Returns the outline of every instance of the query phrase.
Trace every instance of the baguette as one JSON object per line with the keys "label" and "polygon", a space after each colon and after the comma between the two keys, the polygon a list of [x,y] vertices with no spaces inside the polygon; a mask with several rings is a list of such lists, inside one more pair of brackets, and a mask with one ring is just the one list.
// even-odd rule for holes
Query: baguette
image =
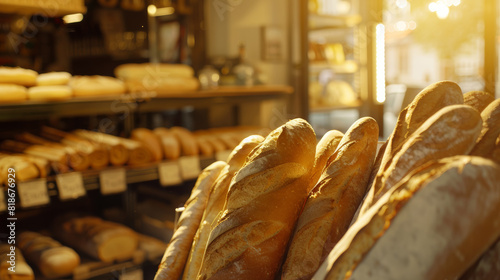
{"label": "baguette", "polygon": [[[22,252],[17,247],[3,243],[0,243],[0,279],[5,280],[33,280],[35,279],[33,270],[27,263],[24,258]],[[10,255],[15,255],[13,260]],[[10,270],[11,267],[13,267],[14,271]]]}
{"label": "baguette", "polygon": [[495,143],[500,134],[500,98],[490,103],[481,113],[481,117],[483,121],[482,129],[476,144],[470,153],[472,155],[485,157],[489,157],[494,151],[495,147]]}
{"label": "baguette", "polygon": [[470,91],[466,93],[464,93],[464,104],[472,107],[477,110],[481,113],[489,104],[495,100],[495,99],[494,95],[484,91]]}
{"label": "baguette", "polygon": [[291,242],[283,268],[281,280],[293,279],[310,279],[329,253],[347,230],[356,211],[364,196],[377,149],[379,130],[376,121],[371,118],[365,117],[354,123],[341,140],[334,154],[330,157],[319,181],[309,195],[303,211],[298,220],[294,235]]}
{"label": "baguette", "polygon": [[25,161],[29,162],[35,165],[38,171],[38,177],[42,178],[46,178],[51,171],[51,167],[50,162],[46,159],[40,157],[32,156],[24,154],[16,153],[10,153],[0,152],[0,158],[9,157],[7,156],[18,158]]}
{"label": "baguette", "polygon": [[213,224],[224,209],[225,198],[227,194],[230,183],[235,174],[243,165],[247,157],[254,148],[265,139],[261,136],[254,135],[246,138],[232,151],[229,157],[227,166],[222,170],[210,192],[210,196],[199,227],[194,238],[194,239],[183,276],[183,280],[195,280],[201,267],[203,257],[210,233],[213,227]]}
{"label": "baguette", "polygon": [[158,270],[155,276],[154,280],[161,280],[180,279],[187,260],[193,240],[202,218],[203,212],[207,203],[210,190],[215,181],[222,170],[226,166],[226,162],[218,161],[205,168],[198,178],[192,191],[190,196],[185,205],[185,209],[179,217],[178,225],[167,248],[164,253],[163,257]]}
{"label": "baguette", "polygon": [[181,153],[181,149],[179,141],[177,139],[172,132],[170,132],[167,128],[161,127],[156,128],[152,131],[159,137],[162,147],[163,147],[164,157],[165,158],[169,160],[174,160],[178,159]]}
{"label": "baguette", "polygon": [[97,217],[90,216],[76,217],[65,216],[55,220],[53,227],[53,233],[56,238],[64,243],[101,261],[105,262],[124,261],[131,258],[136,250],[138,245],[138,238],[135,232],[125,226],[113,222],[105,221]]}
{"label": "baguette", "polygon": [[196,139],[190,131],[182,127],[178,127],[176,126],[171,128],[170,129],[170,130],[174,135],[180,144],[181,146],[181,154],[184,156],[195,156],[199,154],[199,150],[198,145],[196,141]]}
{"label": "baguette", "polygon": [[[79,129],[74,131],[73,130],[73,134],[86,139],[92,142],[98,143],[103,146],[108,150],[110,163],[115,166],[121,166],[131,161],[130,156],[131,151],[134,150],[137,146],[141,146],[138,142],[115,136],[107,134],[88,130]],[[126,143],[131,142],[131,145]]]}
{"label": "baguette", "polygon": [[40,172],[36,165],[30,161],[22,157],[16,156],[5,156],[0,158],[0,169],[1,175],[0,184],[2,183],[8,186],[8,169],[12,167],[15,171],[15,179],[17,182],[21,182],[41,177],[40,176]]}
{"label": "baguette", "polygon": [[160,141],[158,137],[150,130],[146,128],[135,128],[131,133],[131,139],[141,142],[150,152],[152,156],[153,161],[158,162],[163,159],[163,149]]}
{"label": "baguette", "polygon": [[[388,138],[384,152],[380,162],[376,176],[371,181],[375,182],[375,179],[380,176],[383,172],[387,172],[392,160],[400,150],[404,144],[412,135],[416,130],[420,128],[425,121],[441,109],[447,106],[454,105],[459,105],[464,103],[463,95],[461,89],[456,83],[449,81],[441,81],[430,85],[423,89],[407,107],[402,110],[398,116],[396,126],[392,133]],[[364,202],[359,213],[364,213],[373,202],[374,196],[379,187],[373,183],[370,187]]]}
{"label": "baguette", "polygon": [[468,154],[472,149],[481,130],[482,122],[481,117],[477,111],[471,107],[466,105],[454,105],[443,108],[426,121],[404,144],[392,159],[389,166],[384,170],[380,170],[376,177],[372,186],[374,195],[371,205],[413,169],[429,161],[451,156]]}
{"label": "baguette", "polygon": [[71,147],[89,156],[90,163],[91,169],[101,169],[109,164],[109,154],[105,148],[97,144],[95,144],[84,138],[78,136],[74,134],[69,133],[50,127],[42,126],[40,134],[43,137],[52,141],[59,142],[63,144]]}
{"label": "baguette", "polygon": [[35,264],[44,277],[49,278],[58,278],[71,275],[76,267],[80,264],[80,256],[72,249],[62,245],[55,240],[47,236],[34,232],[25,231],[19,234],[18,239],[19,247],[28,260],[32,263]]}
{"label": "baguette", "polygon": [[344,135],[343,133],[337,130],[329,130],[320,140],[316,146],[315,160],[310,183],[310,187],[309,192],[315,186],[324,170],[327,166],[328,160],[337,148]]}
{"label": "baguette", "polygon": [[264,141],[252,151],[244,165],[233,178],[226,199],[225,210],[210,235],[198,280],[215,279],[274,279],[277,273],[286,249],[287,244],[300,211],[307,197],[307,190],[310,177],[310,171],[313,167],[316,143],[316,138],[313,130],[307,122],[301,119],[293,119],[270,133]]}
{"label": "baguette", "polygon": [[332,251],[312,279],[409,279],[456,279],[500,236],[500,189],[498,185],[500,178],[500,167],[491,161],[483,158],[467,156],[457,156],[427,163],[416,170],[388,192],[352,226]]}
{"label": "baguette", "polygon": [[12,140],[5,140],[0,144],[0,148],[9,152],[19,153],[23,153],[29,155],[43,158],[53,163],[59,167],[65,167],[60,170],[67,170],[68,160],[68,155],[64,152],[60,150],[41,145],[33,145]]}

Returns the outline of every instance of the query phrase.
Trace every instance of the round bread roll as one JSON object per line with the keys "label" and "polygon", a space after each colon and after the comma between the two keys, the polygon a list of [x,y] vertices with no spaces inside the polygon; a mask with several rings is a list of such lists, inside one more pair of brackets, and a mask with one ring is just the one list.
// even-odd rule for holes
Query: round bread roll
{"label": "round bread roll", "polygon": [[67,72],[51,72],[47,73],[39,74],[36,80],[37,85],[41,86],[58,85],[67,85],[71,77],[71,74]]}
{"label": "round bread roll", "polygon": [[32,87],[28,89],[28,98],[31,100],[64,100],[68,99],[72,97],[72,90],[69,86],[63,85],[56,85],[52,86],[38,86]]}
{"label": "round bread roll", "polygon": [[73,95],[77,97],[94,96],[121,95],[125,92],[125,86],[123,82],[115,78],[111,77],[103,76],[75,76],[70,79],[69,85],[73,90]]}
{"label": "round bread roll", "polygon": [[27,89],[23,86],[12,84],[0,84],[0,103],[9,103],[22,102],[26,100],[28,96],[27,91]]}
{"label": "round bread roll", "polygon": [[38,73],[33,70],[16,67],[0,67],[0,84],[14,84],[26,86],[35,86]]}

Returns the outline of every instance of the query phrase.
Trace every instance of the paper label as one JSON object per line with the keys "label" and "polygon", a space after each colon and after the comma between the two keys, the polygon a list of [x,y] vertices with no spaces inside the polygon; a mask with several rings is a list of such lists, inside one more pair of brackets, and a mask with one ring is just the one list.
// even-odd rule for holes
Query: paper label
{"label": "paper label", "polygon": [[179,162],[181,174],[182,179],[187,180],[196,179],[199,175],[201,172],[200,165],[200,161],[198,156],[185,156],[179,158]]}
{"label": "paper label", "polygon": [[136,269],[130,271],[124,272],[120,275],[119,280],[143,280],[143,273],[142,269]]}
{"label": "paper label", "polygon": [[71,199],[75,199],[82,196],[86,196],[86,191],[84,187],[83,182],[82,176],[80,172],[70,172],[72,173],[57,174],[56,179],[57,187],[59,191],[59,196],[61,200]]}
{"label": "paper label", "polygon": [[50,200],[46,183],[46,179],[37,180],[25,182],[18,182],[17,186],[20,202],[21,207],[25,208],[30,207],[44,205],[49,204]]}
{"label": "paper label", "polygon": [[222,151],[216,152],[215,157],[216,160],[218,161],[222,161],[227,162],[228,158],[232,151],[230,150],[224,150],[226,151]]}
{"label": "paper label", "polygon": [[0,192],[0,212],[2,212],[6,210],[7,208],[5,197],[5,193],[3,189],[1,189]]}
{"label": "paper label", "polygon": [[166,162],[161,162],[158,166],[159,180],[161,185],[164,186],[169,186],[176,185],[182,183],[182,179],[180,173],[179,162],[177,161],[168,161]]}
{"label": "paper label", "polygon": [[110,169],[101,171],[99,175],[100,181],[100,186],[101,194],[106,195],[110,194],[114,194],[123,192],[127,190],[126,177],[126,172],[124,168],[116,168],[114,169]]}

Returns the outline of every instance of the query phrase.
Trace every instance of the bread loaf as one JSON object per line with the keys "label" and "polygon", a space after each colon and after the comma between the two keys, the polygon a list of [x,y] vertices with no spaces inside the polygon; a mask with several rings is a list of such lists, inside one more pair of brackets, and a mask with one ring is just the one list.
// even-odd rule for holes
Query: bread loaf
{"label": "bread loaf", "polygon": [[150,130],[146,128],[135,128],[131,133],[131,139],[141,142],[150,152],[153,158],[153,161],[157,162],[163,160],[163,149],[160,141],[158,137]]}
{"label": "bread loaf", "polygon": [[9,171],[8,173],[9,168],[13,168],[15,171],[15,178],[16,182],[21,182],[40,177],[40,172],[36,165],[32,162],[25,158],[18,156],[5,155],[7,156],[0,156],[0,184],[8,185],[8,181],[9,177],[8,178]]}
{"label": "bread loaf", "polygon": [[211,189],[206,209],[205,210],[201,222],[194,239],[183,276],[183,280],[195,280],[201,267],[202,262],[209,235],[217,218],[222,212],[224,208],[225,200],[228,191],[229,185],[234,175],[243,165],[248,155],[254,148],[265,139],[261,136],[249,136],[242,141],[231,153],[228,160],[228,165],[224,168]]}
{"label": "bread loaf", "polygon": [[18,239],[19,247],[29,261],[37,266],[38,270],[42,273],[44,277],[51,278],[58,278],[72,275],[73,271],[80,263],[80,257],[74,250],[61,244],[57,241],[47,236],[34,232],[26,231],[19,234]]}
{"label": "bread loaf", "polygon": [[413,169],[429,161],[451,156],[468,154],[471,150],[481,130],[482,122],[480,115],[476,110],[466,105],[454,105],[443,108],[431,117],[417,130],[412,135],[403,145],[390,161],[390,165],[384,170],[380,170],[376,177],[372,187],[374,191],[373,202],[380,198],[383,194],[398,182]]}
{"label": "bread loaf", "polygon": [[53,86],[40,86],[30,87],[28,90],[28,97],[30,100],[45,101],[53,101],[66,100],[71,98],[73,94],[72,90],[69,86],[63,85],[57,85]]}
{"label": "bread loaf", "polygon": [[199,150],[198,145],[196,139],[190,131],[185,128],[181,127],[174,127],[170,128],[170,130],[174,135],[180,144],[181,146],[181,151],[183,156],[194,156],[199,154]]}
{"label": "bread loaf", "polygon": [[181,149],[179,141],[177,139],[172,132],[171,132],[166,128],[162,127],[158,127],[153,130],[154,133],[159,137],[163,150],[165,159],[171,160],[175,160],[179,158],[181,153]]}
{"label": "bread loaf", "polygon": [[398,279],[456,279],[500,236],[500,189],[498,185],[500,178],[500,167],[491,161],[477,157],[459,156],[430,162],[416,170],[388,192],[353,225],[331,252],[316,274],[312,279],[383,279],[387,280]]}
{"label": "bread loaf", "polygon": [[66,216],[55,220],[53,227],[53,234],[59,240],[75,249],[104,262],[123,261],[131,258],[136,250],[138,245],[138,238],[135,232],[125,226],[112,222],[103,220],[97,217],[90,216],[72,217]]}
{"label": "bread loaf", "polygon": [[23,102],[27,100],[28,98],[28,90],[24,86],[12,84],[0,84],[0,103],[12,103]]}
{"label": "bread loaf", "polygon": [[35,86],[38,73],[35,71],[30,69],[26,69],[19,67],[0,67],[0,84],[13,84],[25,86]]}
{"label": "bread loaf", "polygon": [[99,144],[107,149],[109,156],[109,160],[112,165],[117,166],[121,166],[125,164],[134,160],[130,158],[130,153],[135,149],[145,150],[136,153],[142,154],[144,153],[148,154],[144,160],[144,162],[149,162],[151,159],[148,151],[141,145],[137,141],[133,141],[103,133],[79,129],[74,131],[73,130],[73,134]]}
{"label": "bread loaf", "polygon": [[[0,243],[0,279],[5,280],[35,280],[34,274],[32,269],[26,262],[21,251],[15,246],[3,243]],[[12,254],[14,257],[10,258]]]}
{"label": "bread loaf", "polygon": [[[391,135],[389,136],[376,176],[372,181],[381,176],[382,172],[387,172],[392,160],[412,134],[429,118],[441,109],[447,106],[452,105],[463,104],[464,99],[461,89],[456,83],[449,81],[441,81],[430,85],[423,89],[406,108],[403,109],[398,116],[396,126]],[[365,212],[370,205],[372,205],[375,193],[378,192],[379,185],[371,185],[360,211],[361,213]]]}
{"label": "bread loaf", "polygon": [[198,178],[188,200],[185,205],[185,209],[180,216],[177,224],[177,228],[174,233],[170,242],[164,254],[160,265],[154,279],[161,280],[180,279],[187,260],[193,240],[202,218],[208,199],[210,190],[215,181],[222,170],[226,166],[226,162],[218,161],[205,168]]}
{"label": "bread loaf", "polygon": [[29,155],[43,158],[53,163],[62,171],[67,170],[68,160],[68,155],[63,151],[49,147],[41,145],[33,145],[16,141],[10,140],[6,140],[0,143],[0,148],[6,151],[18,153],[23,153]]}
{"label": "bread loaf", "polygon": [[483,91],[470,91],[466,93],[464,93],[464,104],[472,107],[477,110],[481,113],[489,104],[495,100],[495,98],[493,94]]}
{"label": "bread loaf", "polygon": [[36,80],[36,84],[39,86],[46,86],[63,85],[67,85],[72,75],[70,73],[66,72],[51,72],[47,73],[43,73],[38,75]]}
{"label": "bread loaf", "polygon": [[500,239],[499,239],[486,251],[485,251],[479,259],[473,266],[469,268],[465,274],[460,277],[460,280],[481,280],[486,279],[495,280],[500,277]]}
{"label": "bread loaf", "polygon": [[315,160],[310,183],[310,190],[315,186],[324,170],[327,166],[327,161],[337,148],[344,135],[343,133],[337,130],[329,130],[320,140],[316,146]]}
{"label": "bread loaf", "polygon": [[125,84],[121,81],[115,78],[111,77],[94,75],[95,76],[73,76],[70,80],[68,84],[72,89],[74,97],[85,97],[108,96],[114,96],[124,94],[126,90]]}
{"label": "bread loaf", "polygon": [[316,143],[316,138],[313,130],[307,122],[301,119],[294,119],[270,133],[264,141],[251,152],[245,163],[232,180],[226,200],[224,213],[218,221],[210,236],[198,279],[202,280],[211,279],[274,279],[279,269],[289,239],[296,221],[306,199],[310,172],[313,167]]}
{"label": "bread loaf", "polygon": [[470,153],[472,155],[485,157],[489,157],[494,151],[495,147],[495,143],[500,134],[500,98],[490,103],[481,113],[481,117],[483,121],[482,129],[476,144]]}
{"label": "bread loaf", "polygon": [[311,279],[314,274],[329,253],[347,230],[356,211],[364,196],[377,149],[379,130],[376,121],[371,118],[365,117],[354,123],[341,140],[335,152],[328,160],[328,164],[325,168],[318,183],[310,193],[303,211],[298,220],[294,235],[290,245],[284,265],[281,279],[285,280],[292,279]]}

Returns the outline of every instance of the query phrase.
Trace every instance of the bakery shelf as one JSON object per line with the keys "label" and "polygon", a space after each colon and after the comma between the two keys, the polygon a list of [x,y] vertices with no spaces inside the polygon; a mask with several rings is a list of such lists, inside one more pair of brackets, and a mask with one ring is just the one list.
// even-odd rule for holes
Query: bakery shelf
{"label": "bakery shelf", "polygon": [[0,0],[0,12],[3,13],[34,14],[40,14],[44,16],[50,17],[61,16],[69,14],[78,13],[86,13],[86,8],[84,4],[84,0],[68,0],[62,1],[52,0],[48,1],[32,0],[18,0],[14,1],[10,0]]}
{"label": "bakery shelf", "polygon": [[362,21],[362,17],[358,14],[338,15],[330,15],[318,14],[310,13],[309,16],[309,30],[311,31],[328,29],[341,28],[352,27],[358,25]]}
{"label": "bakery shelf", "polygon": [[310,63],[310,72],[319,72],[326,69],[330,69],[339,74],[353,74],[357,72],[359,68],[358,64],[354,61],[350,60],[345,62],[341,64],[334,64],[326,62],[314,62]]}
{"label": "bakery shelf", "polygon": [[248,102],[259,101],[284,98],[293,92],[292,87],[288,86],[271,86],[260,85],[256,86],[222,86],[212,90],[206,90],[183,92],[160,92],[128,94],[121,96],[116,96],[89,98],[75,98],[65,101],[43,102],[27,101],[22,103],[8,104],[0,104],[0,121],[31,120],[56,116],[63,117],[98,115],[115,114],[125,112],[132,112],[137,111],[146,112],[157,111],[187,107],[205,107],[217,104],[244,104]]}

